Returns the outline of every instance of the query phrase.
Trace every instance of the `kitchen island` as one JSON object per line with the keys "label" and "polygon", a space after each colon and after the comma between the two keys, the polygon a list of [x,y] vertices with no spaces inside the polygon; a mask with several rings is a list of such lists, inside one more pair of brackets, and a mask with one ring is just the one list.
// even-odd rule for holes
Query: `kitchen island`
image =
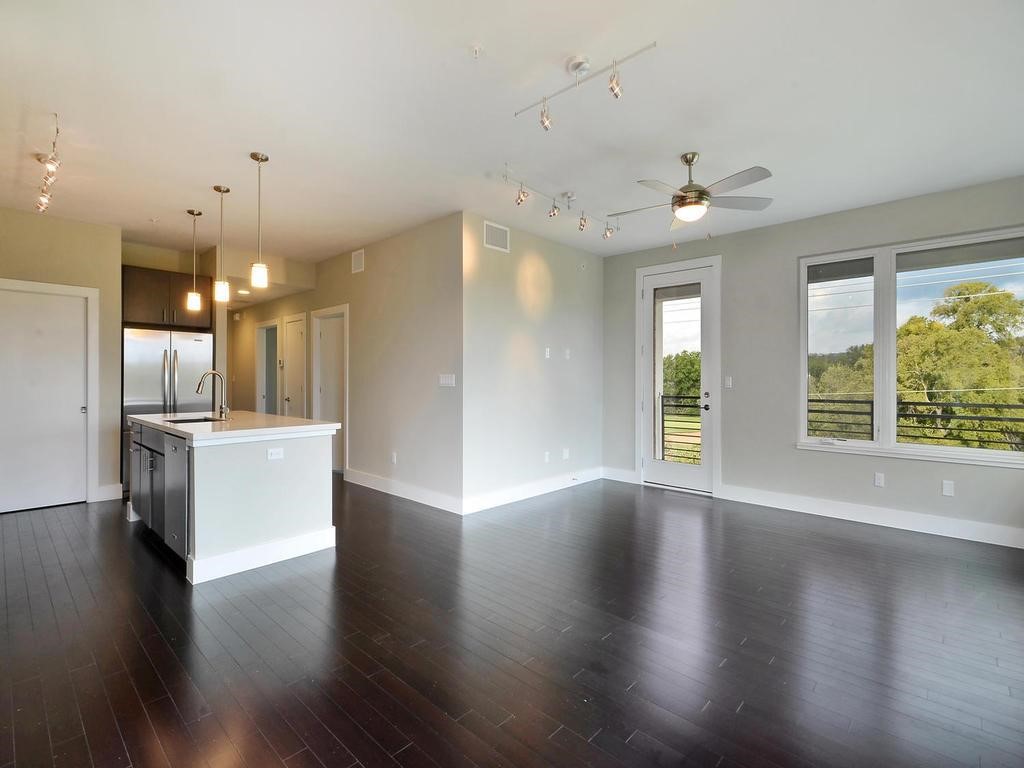
{"label": "kitchen island", "polygon": [[144,414],[127,417],[131,427],[129,520],[141,520],[185,561],[187,579],[194,584],[335,546],[335,536],[332,521],[332,437],[341,424],[235,410],[224,420],[215,413]]}

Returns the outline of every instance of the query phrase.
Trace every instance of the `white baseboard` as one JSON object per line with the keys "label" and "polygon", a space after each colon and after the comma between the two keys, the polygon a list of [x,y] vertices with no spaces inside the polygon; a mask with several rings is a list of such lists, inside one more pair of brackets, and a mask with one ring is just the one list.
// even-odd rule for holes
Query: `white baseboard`
{"label": "white baseboard", "polygon": [[222,554],[196,560],[190,555],[187,560],[187,577],[190,583],[196,584],[326,549],[335,547],[335,527],[331,527]]}
{"label": "white baseboard", "polygon": [[91,503],[119,499],[123,498],[123,487],[119,482],[114,484],[100,485],[95,488],[87,501]]}
{"label": "white baseboard", "polygon": [[582,483],[600,479],[603,474],[603,468],[596,467],[543,479],[498,490],[462,498],[462,514],[469,514],[541,495]]}
{"label": "white baseboard", "polygon": [[940,516],[923,513],[757,489],[723,484],[717,497],[721,499],[779,508],[798,512],[968,540],[1024,549],[1024,528]]}
{"label": "white baseboard", "polygon": [[344,479],[350,482],[414,501],[447,511],[462,514],[462,500],[456,497],[390,478],[385,478],[369,473],[347,468],[344,473]]}
{"label": "white baseboard", "polygon": [[604,479],[614,480],[616,481],[637,484],[641,483],[640,473],[638,471],[612,467],[603,467],[601,475]]}

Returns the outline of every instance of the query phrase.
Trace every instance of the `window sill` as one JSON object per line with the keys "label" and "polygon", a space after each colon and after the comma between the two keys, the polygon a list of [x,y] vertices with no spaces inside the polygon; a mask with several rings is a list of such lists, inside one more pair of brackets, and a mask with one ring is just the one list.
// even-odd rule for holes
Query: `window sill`
{"label": "window sill", "polygon": [[922,446],[908,446],[884,447],[876,444],[856,442],[822,442],[814,440],[803,440],[796,443],[796,449],[874,456],[902,459],[919,460],[994,467],[1024,469],[1024,453],[993,451],[984,449],[938,448],[930,448]]}

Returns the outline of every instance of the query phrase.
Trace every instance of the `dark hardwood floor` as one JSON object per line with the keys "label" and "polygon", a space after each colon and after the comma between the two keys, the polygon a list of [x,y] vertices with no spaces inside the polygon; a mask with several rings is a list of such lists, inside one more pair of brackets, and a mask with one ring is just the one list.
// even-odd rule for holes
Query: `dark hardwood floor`
{"label": "dark hardwood floor", "polygon": [[0,669],[0,766],[502,766],[1024,766],[1024,552],[599,481],[464,519],[338,481],[335,500],[338,548],[191,588],[138,524],[126,523],[119,503],[63,507],[1,516],[3,600]]}

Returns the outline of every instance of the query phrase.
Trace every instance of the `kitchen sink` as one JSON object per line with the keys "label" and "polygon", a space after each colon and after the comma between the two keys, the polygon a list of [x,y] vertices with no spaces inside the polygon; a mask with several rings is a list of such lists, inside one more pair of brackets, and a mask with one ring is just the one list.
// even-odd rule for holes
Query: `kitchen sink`
{"label": "kitchen sink", "polygon": [[217,422],[226,421],[227,419],[216,417],[202,416],[204,417],[190,417],[170,419],[163,420],[167,423],[173,424],[190,423]]}

